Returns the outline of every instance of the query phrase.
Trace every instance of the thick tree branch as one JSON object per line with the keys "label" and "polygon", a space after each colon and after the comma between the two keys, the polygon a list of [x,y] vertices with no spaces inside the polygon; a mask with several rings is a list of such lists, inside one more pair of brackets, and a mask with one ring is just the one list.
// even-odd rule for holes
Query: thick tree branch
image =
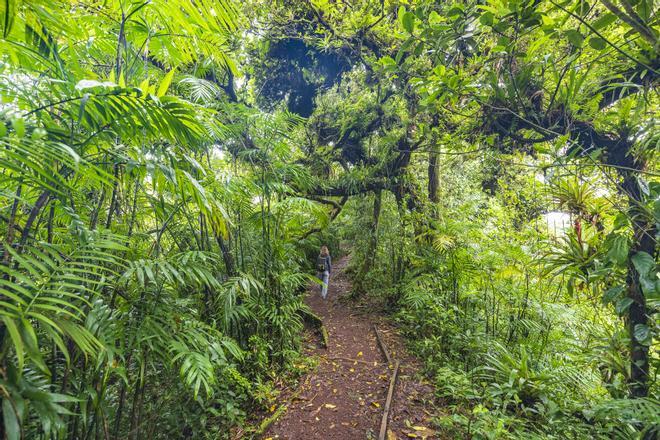
{"label": "thick tree branch", "polygon": [[627,53],[620,47],[616,45],[603,36],[603,35],[588,22],[580,16],[551,0],[550,3],[561,10],[565,12],[569,15],[576,19],[585,26],[592,32],[604,41],[622,55],[627,58],[639,65],[644,67],[649,70],[654,71],[654,69],[642,61],[639,60]]}
{"label": "thick tree branch", "polygon": [[374,178],[367,178],[356,181],[346,181],[338,180],[327,186],[319,185],[306,191],[306,197],[313,196],[349,196],[356,195],[383,189],[389,189],[390,185],[390,180],[382,177],[376,177]]}
{"label": "thick tree branch", "polygon": [[[336,203],[336,207],[331,211],[329,221],[331,222],[338,216],[349,197],[344,195],[339,203]],[[318,227],[310,230],[303,234],[300,238],[301,240],[307,238],[311,235],[315,233],[321,232],[324,228]]]}
{"label": "thick tree branch", "polygon": [[330,205],[334,207],[336,209],[341,209],[341,205],[337,202],[329,199],[324,199],[324,198],[312,195],[303,195],[302,197],[324,204]]}
{"label": "thick tree branch", "polygon": [[632,7],[628,4],[626,0],[622,0],[624,7],[628,13],[628,15],[614,4],[608,0],[601,0],[602,4],[620,19],[629,25],[645,39],[655,47],[657,43],[657,39],[652,30],[645,26],[643,21],[636,13]]}
{"label": "thick tree branch", "polygon": [[610,106],[619,100],[634,94],[645,88],[651,88],[656,86],[659,77],[658,70],[660,70],[660,60],[656,59],[652,66],[653,70],[648,70],[638,67],[620,73],[602,82],[598,89],[602,94],[602,98],[598,105],[601,110]]}

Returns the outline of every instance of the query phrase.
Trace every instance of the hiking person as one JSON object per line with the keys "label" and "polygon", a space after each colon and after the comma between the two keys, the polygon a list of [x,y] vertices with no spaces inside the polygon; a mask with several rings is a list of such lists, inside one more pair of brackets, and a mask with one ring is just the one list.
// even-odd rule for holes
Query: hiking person
{"label": "hiking person", "polygon": [[323,245],[320,249],[320,252],[317,258],[317,264],[318,278],[323,281],[321,288],[321,295],[324,300],[327,296],[329,277],[332,269],[331,258],[329,251],[327,246]]}

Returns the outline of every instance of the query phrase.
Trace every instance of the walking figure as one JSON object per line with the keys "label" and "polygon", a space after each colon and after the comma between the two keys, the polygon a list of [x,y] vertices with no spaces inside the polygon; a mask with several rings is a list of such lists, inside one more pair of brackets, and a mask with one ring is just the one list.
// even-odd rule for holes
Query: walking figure
{"label": "walking figure", "polygon": [[322,298],[325,299],[327,295],[328,289],[329,277],[332,269],[331,256],[326,245],[321,246],[319,255],[317,258],[317,264],[318,278],[322,280],[321,293]]}

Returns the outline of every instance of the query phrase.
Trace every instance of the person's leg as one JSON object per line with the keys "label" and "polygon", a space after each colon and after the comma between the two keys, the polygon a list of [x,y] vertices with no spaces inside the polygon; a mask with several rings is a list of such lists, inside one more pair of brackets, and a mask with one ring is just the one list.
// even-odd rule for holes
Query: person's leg
{"label": "person's leg", "polygon": [[327,295],[328,289],[329,276],[329,272],[327,271],[326,270],[323,274],[323,279],[322,290],[321,294],[323,299],[325,299]]}

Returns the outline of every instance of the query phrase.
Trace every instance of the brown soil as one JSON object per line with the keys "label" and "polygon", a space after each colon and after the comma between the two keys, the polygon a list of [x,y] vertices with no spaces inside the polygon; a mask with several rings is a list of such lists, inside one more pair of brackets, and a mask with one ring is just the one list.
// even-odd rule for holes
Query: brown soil
{"label": "brown soil", "polygon": [[330,285],[328,298],[324,301],[320,296],[318,286],[311,287],[306,303],[323,321],[329,335],[328,349],[318,348],[318,339],[309,340],[306,355],[318,357],[319,363],[317,368],[303,377],[297,390],[284,398],[280,405],[287,405],[286,411],[275,421],[261,438],[268,439],[304,440],[315,439],[334,440],[377,439],[392,370],[387,364],[378,344],[373,325],[377,325],[393,358],[400,361],[399,378],[397,382],[390,412],[388,440],[411,438],[436,438],[430,428],[430,414],[433,397],[432,387],[421,380],[418,373],[418,362],[403,349],[395,328],[385,322],[383,317],[376,315],[372,307],[339,300],[350,292],[350,282],[345,272],[348,259],[344,258],[336,263]]}

